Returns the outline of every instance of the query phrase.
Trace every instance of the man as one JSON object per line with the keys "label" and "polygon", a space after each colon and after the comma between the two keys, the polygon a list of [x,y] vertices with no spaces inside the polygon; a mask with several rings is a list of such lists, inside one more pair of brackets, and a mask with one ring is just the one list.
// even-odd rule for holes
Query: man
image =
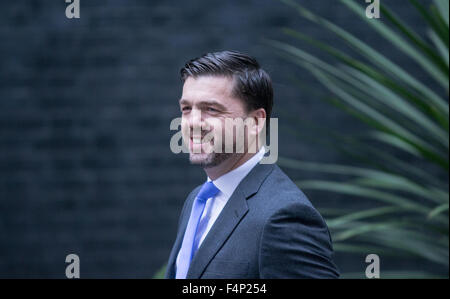
{"label": "man", "polygon": [[[184,83],[180,105],[182,116],[182,133],[184,142],[188,146],[191,164],[201,165],[207,176],[206,182],[192,191],[187,198],[181,213],[176,240],[169,258],[166,274],[166,278],[210,279],[217,278],[243,279],[258,278],[337,278],[339,273],[332,259],[333,251],[329,231],[323,219],[306,197],[277,165],[260,163],[266,150],[261,145],[264,121],[269,122],[273,101],[273,91],[270,77],[253,58],[239,52],[225,51],[205,55],[189,61],[181,71],[181,76]],[[232,152],[223,151],[224,146],[218,141],[234,130]],[[233,127],[226,126],[229,119],[242,119],[251,120],[245,128],[237,121]],[[237,134],[244,131],[245,143],[238,142]]]}

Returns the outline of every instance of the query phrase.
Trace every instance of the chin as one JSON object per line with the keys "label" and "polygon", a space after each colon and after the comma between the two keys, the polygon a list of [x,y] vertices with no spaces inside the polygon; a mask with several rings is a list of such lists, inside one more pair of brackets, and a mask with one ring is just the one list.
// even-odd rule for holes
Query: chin
{"label": "chin", "polygon": [[208,168],[216,166],[220,164],[224,161],[228,159],[232,154],[224,153],[219,154],[215,153],[209,153],[211,154],[203,153],[190,153],[190,160],[191,164],[198,165],[202,166],[204,168]]}
{"label": "chin", "polygon": [[210,158],[211,154],[201,153],[190,153],[189,159],[190,157],[190,162],[193,164],[199,164],[206,163],[211,160],[212,157],[211,156]]}

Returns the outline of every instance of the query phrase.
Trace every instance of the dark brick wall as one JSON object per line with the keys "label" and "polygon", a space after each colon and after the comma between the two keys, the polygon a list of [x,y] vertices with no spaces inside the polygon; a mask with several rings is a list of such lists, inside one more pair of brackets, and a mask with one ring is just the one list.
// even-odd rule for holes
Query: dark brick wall
{"label": "dark brick wall", "polygon": [[[190,166],[185,155],[173,155],[169,148],[169,140],[174,133],[169,130],[170,120],[179,115],[177,103],[182,88],[177,73],[185,61],[206,52],[227,49],[240,50],[254,55],[272,75],[276,94],[275,117],[284,109],[295,111],[293,116],[330,124],[338,124],[343,131],[356,132],[349,118],[302,92],[290,82],[294,76],[313,89],[319,88],[309,75],[274,55],[274,51],[262,43],[263,38],[282,39],[279,26],[295,27],[332,43],[335,39],[313,25],[300,19],[291,9],[274,0],[203,0],[199,1],[115,0],[81,0],[81,18],[68,20],[64,13],[66,5],[63,0],[18,0],[1,2],[0,35],[0,277],[64,277],[66,255],[73,252],[81,256],[81,277],[151,277],[166,260],[175,235],[178,216],[185,196],[205,178],[201,169]],[[390,51],[400,63],[404,57],[393,51],[390,45],[372,37],[353,15],[336,1],[308,1],[301,2],[356,33],[385,52]],[[280,132],[280,155],[312,160],[335,162],[340,158],[333,152],[293,138],[288,133]],[[412,25],[418,24],[416,15],[402,1],[391,1],[391,6]],[[289,125],[287,120],[280,119],[280,125]],[[314,203],[320,206],[320,199],[312,197]],[[292,175],[309,176],[291,172]]]}

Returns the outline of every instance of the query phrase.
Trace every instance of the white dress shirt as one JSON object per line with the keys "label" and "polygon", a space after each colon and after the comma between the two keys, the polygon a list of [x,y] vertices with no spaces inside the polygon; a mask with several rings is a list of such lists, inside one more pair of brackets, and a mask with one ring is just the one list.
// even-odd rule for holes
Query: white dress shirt
{"label": "white dress shirt", "polygon": [[[216,196],[207,200],[205,207],[197,228],[197,232],[196,236],[200,239],[198,247],[200,246],[223,209],[231,196],[239,184],[252,169],[258,164],[265,154],[264,145],[253,157],[237,168],[225,174],[213,181],[214,185],[221,191]],[[179,255],[178,253],[176,263],[178,266],[179,260]],[[212,181],[208,176],[206,181]]]}

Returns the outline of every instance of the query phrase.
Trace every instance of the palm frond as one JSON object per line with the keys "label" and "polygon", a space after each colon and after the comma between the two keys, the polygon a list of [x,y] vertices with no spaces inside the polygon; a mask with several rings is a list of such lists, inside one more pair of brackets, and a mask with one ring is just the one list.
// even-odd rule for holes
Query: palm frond
{"label": "palm frond", "polygon": [[[282,28],[283,32],[297,42],[306,43],[326,54],[326,58],[319,57],[289,43],[272,40],[265,40],[278,54],[312,74],[331,94],[320,97],[368,126],[363,140],[340,135],[333,130],[320,129],[307,125],[314,131],[321,131],[328,139],[324,143],[339,143],[338,150],[355,158],[358,165],[344,165],[303,161],[283,157],[279,159],[280,166],[305,171],[321,172],[335,177],[336,179],[295,181],[301,189],[335,193],[351,199],[357,205],[340,208],[323,207],[319,209],[325,216],[333,236],[335,250],[339,253],[356,254],[376,252],[397,257],[413,257],[448,268],[449,230],[449,194],[448,181],[449,159],[449,106],[448,102],[449,74],[449,5],[447,0],[434,0],[429,9],[417,0],[410,0],[410,4],[417,10],[427,28],[427,35],[423,36],[403,21],[383,3],[381,12],[387,22],[366,19],[363,7],[354,0],[339,0],[343,5],[360,17],[361,22],[403,54],[429,77],[428,81],[420,81],[407,71],[407,66],[400,65],[363,41],[355,35],[307,9],[294,0],[279,0],[294,9],[301,17],[314,23],[338,38],[343,45],[348,46],[351,50],[343,53],[340,47],[323,42],[291,28]],[[384,272],[384,278],[413,278],[440,277],[440,274],[417,271],[404,272],[400,268]],[[369,139],[382,145],[375,148],[364,143]],[[364,273],[347,273],[347,277],[360,276]],[[409,162],[412,156],[421,166]],[[388,146],[393,153],[386,152]],[[295,123],[292,130],[298,130]]]}

